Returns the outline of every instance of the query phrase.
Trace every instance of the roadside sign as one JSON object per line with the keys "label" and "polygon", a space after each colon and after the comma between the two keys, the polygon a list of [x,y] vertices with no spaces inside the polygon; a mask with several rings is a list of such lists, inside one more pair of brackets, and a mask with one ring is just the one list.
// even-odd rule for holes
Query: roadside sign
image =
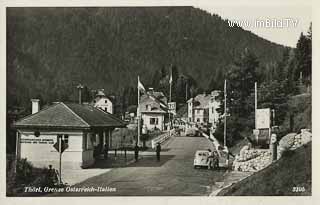
{"label": "roadside sign", "polygon": [[256,129],[263,129],[270,128],[271,123],[270,116],[271,118],[271,113],[270,108],[265,108],[267,109],[257,109],[256,112]]}
{"label": "roadside sign", "polygon": [[170,113],[175,114],[176,112],[176,102],[169,102],[168,104],[168,108]]}
{"label": "roadside sign", "polygon": [[277,142],[277,138],[275,134],[272,134],[271,137],[271,143],[276,143]]}
{"label": "roadside sign", "polygon": [[[62,153],[68,148],[68,144],[66,143],[62,140],[61,141],[61,153]],[[59,141],[57,141],[53,146],[59,153]]]}

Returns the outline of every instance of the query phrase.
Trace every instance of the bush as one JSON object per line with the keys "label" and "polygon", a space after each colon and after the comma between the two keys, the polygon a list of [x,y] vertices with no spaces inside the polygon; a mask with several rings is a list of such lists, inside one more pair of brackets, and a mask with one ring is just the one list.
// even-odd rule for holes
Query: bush
{"label": "bush", "polygon": [[21,159],[16,162],[16,171],[15,173],[15,168],[13,165],[7,172],[7,176],[6,180],[7,186],[7,196],[15,196],[21,194],[21,193],[25,194],[27,193],[23,193],[24,187],[28,186],[41,187],[54,187],[61,186],[57,184],[57,180],[53,181],[52,179],[48,177],[48,169],[46,168],[34,168],[32,164],[26,159]]}
{"label": "bush", "polygon": [[32,180],[33,172],[33,167],[31,163],[26,160],[28,159],[21,159],[17,161],[16,168],[16,181],[19,183],[25,184],[30,182]]}

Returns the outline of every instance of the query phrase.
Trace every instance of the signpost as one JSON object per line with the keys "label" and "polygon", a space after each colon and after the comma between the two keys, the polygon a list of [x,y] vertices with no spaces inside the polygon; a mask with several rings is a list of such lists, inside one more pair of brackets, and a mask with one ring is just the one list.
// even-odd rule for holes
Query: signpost
{"label": "signpost", "polygon": [[61,163],[62,153],[68,148],[68,144],[63,140],[62,139],[62,135],[58,135],[58,140],[53,146],[59,153],[59,184],[62,184],[61,173]]}
{"label": "signpost", "polygon": [[176,113],[176,102],[169,102],[168,105],[169,112],[175,115]]}

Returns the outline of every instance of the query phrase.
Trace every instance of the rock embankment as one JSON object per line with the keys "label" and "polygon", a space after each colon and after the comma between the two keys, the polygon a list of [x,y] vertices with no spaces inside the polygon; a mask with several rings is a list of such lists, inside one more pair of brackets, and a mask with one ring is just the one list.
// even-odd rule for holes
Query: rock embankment
{"label": "rock embankment", "polygon": [[[240,151],[240,152],[236,157],[233,163],[233,169],[239,171],[249,172],[253,172],[258,171],[266,167],[272,163],[272,152],[268,149],[252,149],[250,145],[245,145]],[[290,133],[283,137],[279,142],[277,150],[277,158],[279,159],[285,151],[290,150],[294,150],[310,142],[311,141],[312,133],[307,129],[302,129],[300,134]]]}
{"label": "rock embankment", "polygon": [[272,160],[272,156],[270,150],[266,149],[252,149],[251,150],[249,146],[244,146],[241,150],[239,155],[236,156],[236,158],[233,163],[233,169],[238,171],[251,172],[259,171],[260,170],[271,164]]}
{"label": "rock embankment", "polygon": [[278,148],[277,151],[277,158],[280,159],[283,153],[284,152],[288,150],[294,150],[306,144],[312,140],[312,133],[307,129],[302,129],[300,134],[292,133],[290,133],[284,136],[279,142]]}

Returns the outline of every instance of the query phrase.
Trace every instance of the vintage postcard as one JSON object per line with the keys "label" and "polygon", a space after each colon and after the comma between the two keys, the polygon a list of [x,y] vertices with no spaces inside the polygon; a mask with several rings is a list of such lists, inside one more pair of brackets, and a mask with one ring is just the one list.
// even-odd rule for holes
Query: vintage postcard
{"label": "vintage postcard", "polygon": [[230,196],[313,196],[312,157],[312,54],[313,42],[312,3],[300,1],[293,3],[289,1],[259,3],[254,1],[239,2],[231,1],[221,1],[169,4],[73,4],[38,4],[35,0],[33,4],[8,3],[4,8],[6,51],[5,55],[6,109],[6,187],[5,194],[7,198],[34,197],[65,197],[120,196],[124,197],[147,196],[201,196],[211,198],[222,198]]}

